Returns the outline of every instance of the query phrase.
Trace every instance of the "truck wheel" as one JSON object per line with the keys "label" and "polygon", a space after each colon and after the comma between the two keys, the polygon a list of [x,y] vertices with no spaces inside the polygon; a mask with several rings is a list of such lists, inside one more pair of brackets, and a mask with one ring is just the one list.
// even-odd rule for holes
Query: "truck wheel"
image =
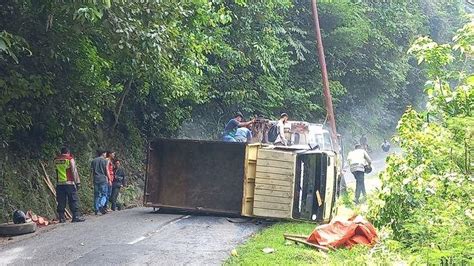
{"label": "truck wheel", "polygon": [[6,223],[0,224],[0,236],[13,236],[25,234],[32,233],[36,231],[36,223],[32,222],[26,222],[28,223],[16,224]]}

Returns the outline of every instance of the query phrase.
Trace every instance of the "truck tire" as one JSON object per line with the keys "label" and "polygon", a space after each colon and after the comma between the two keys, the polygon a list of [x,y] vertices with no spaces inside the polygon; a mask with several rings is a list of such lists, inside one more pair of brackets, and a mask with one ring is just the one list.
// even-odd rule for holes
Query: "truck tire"
{"label": "truck tire", "polygon": [[16,224],[6,223],[0,224],[0,236],[13,236],[25,234],[32,233],[36,231],[36,223],[32,222],[26,222],[28,223]]}

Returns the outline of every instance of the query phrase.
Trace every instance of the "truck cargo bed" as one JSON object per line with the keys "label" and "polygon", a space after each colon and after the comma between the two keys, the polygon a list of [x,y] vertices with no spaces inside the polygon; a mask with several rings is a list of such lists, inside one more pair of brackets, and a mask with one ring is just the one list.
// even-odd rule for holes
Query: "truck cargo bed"
{"label": "truck cargo bed", "polygon": [[144,204],[150,207],[168,207],[180,209],[195,210],[218,213],[241,215],[242,199],[246,145],[242,143],[230,143],[211,141],[183,140],[170,139],[158,139],[150,144],[148,160]]}

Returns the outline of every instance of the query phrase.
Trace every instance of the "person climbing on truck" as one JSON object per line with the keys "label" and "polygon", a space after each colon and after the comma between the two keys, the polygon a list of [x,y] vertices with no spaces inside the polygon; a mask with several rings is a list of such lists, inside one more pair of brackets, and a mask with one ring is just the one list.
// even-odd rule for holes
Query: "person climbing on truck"
{"label": "person climbing on truck", "polygon": [[254,123],[255,119],[253,119],[247,122],[243,122],[244,117],[242,113],[241,112],[237,112],[233,118],[229,120],[224,129],[223,136],[223,141],[230,142],[238,142],[235,138],[236,132],[239,127],[245,127]]}
{"label": "person climbing on truck", "polygon": [[235,139],[237,142],[241,142],[250,143],[252,140],[252,133],[250,129],[249,130],[250,125],[248,125],[244,127],[240,127],[236,130]]}
{"label": "person climbing on truck", "polygon": [[366,196],[366,193],[364,179],[365,172],[367,166],[370,167],[372,160],[368,154],[363,148],[361,144],[356,144],[354,150],[349,153],[347,158],[350,168],[351,173],[353,174],[356,180],[356,185],[355,198],[354,202],[359,205],[359,198],[362,193],[365,200]]}
{"label": "person climbing on truck", "polygon": [[278,122],[277,125],[278,134],[274,142],[274,145],[284,146],[288,146],[288,141],[285,136],[284,127],[286,123],[288,120],[288,114],[286,113],[282,113]]}

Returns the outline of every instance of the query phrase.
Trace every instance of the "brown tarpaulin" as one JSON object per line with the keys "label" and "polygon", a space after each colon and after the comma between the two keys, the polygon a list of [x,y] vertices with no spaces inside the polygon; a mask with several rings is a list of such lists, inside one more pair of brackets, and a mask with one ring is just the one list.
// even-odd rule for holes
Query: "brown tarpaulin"
{"label": "brown tarpaulin", "polygon": [[352,218],[348,218],[337,217],[330,222],[329,224],[318,226],[307,239],[308,242],[324,246],[328,246],[336,248],[343,247],[349,248],[357,244],[363,244],[369,246],[373,246],[377,240],[377,234],[373,225],[361,216],[357,216]]}

